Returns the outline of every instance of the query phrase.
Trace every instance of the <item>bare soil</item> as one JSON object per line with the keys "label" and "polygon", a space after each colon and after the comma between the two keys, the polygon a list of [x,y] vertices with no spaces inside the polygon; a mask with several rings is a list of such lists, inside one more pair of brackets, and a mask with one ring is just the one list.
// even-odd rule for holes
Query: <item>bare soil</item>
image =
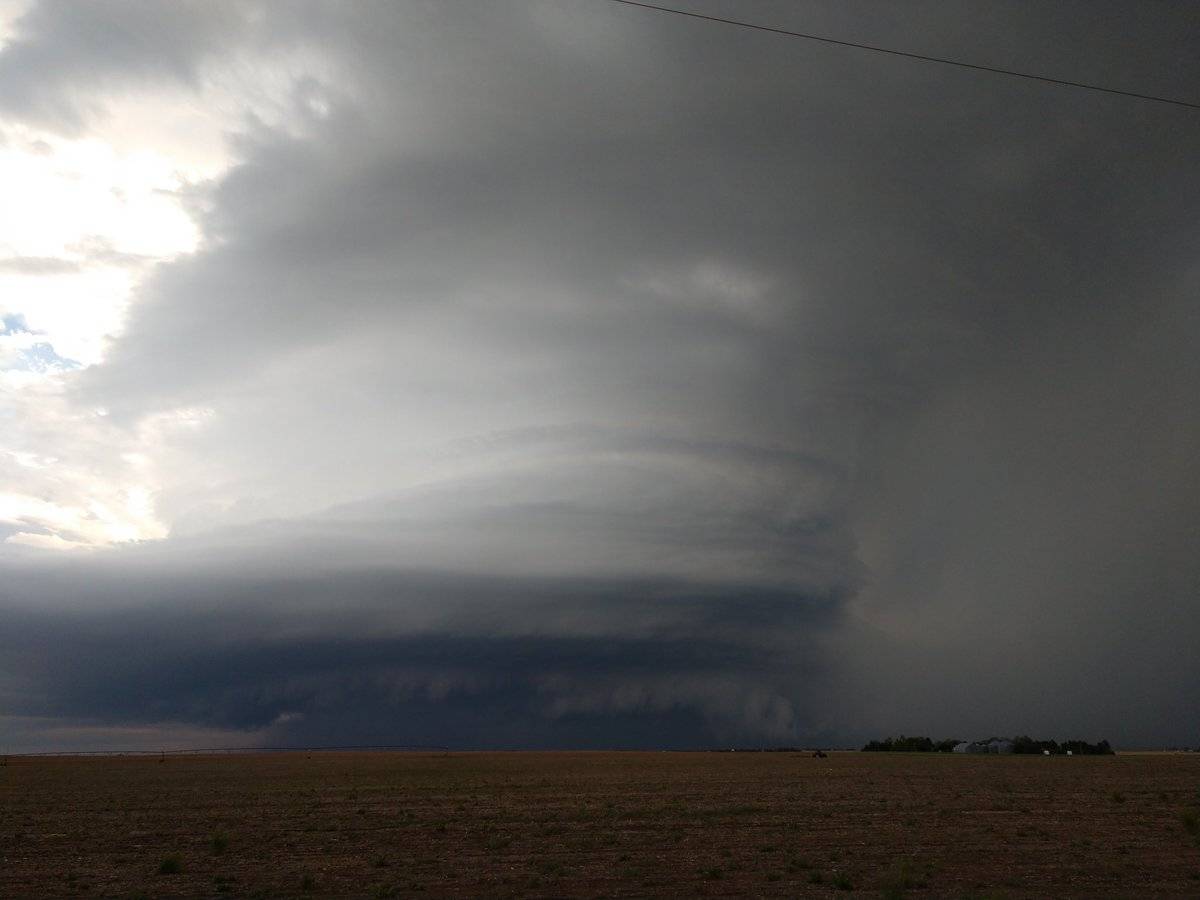
{"label": "bare soil", "polygon": [[673,896],[1200,897],[1200,754],[1135,754],[1101,758],[969,757],[959,755],[834,753],[825,759],[790,753],[497,753],[301,752],[166,757],[12,758],[0,771],[0,897],[324,897],[570,897]]}

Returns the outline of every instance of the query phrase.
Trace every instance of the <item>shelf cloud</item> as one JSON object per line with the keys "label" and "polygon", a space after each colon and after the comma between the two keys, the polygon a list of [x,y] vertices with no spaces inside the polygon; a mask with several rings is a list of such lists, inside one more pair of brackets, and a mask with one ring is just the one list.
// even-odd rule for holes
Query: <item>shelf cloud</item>
{"label": "shelf cloud", "polygon": [[[1137,744],[1195,743],[1199,637],[1200,318],[1196,314],[1200,119],[1188,110],[821,46],[598,2],[62,4],[37,0],[0,25],[0,165],[45,185],[91,185],[48,217],[28,191],[29,228],[0,214],[0,732],[12,746],[405,744],[464,747],[844,744],[891,730],[971,737],[1018,731]],[[918,3],[901,17],[869,3],[750,3],[740,18],[1184,96],[1200,79],[1187,4],[1165,5],[1154,21],[1121,8],[996,6],[984,22],[944,3]]]}

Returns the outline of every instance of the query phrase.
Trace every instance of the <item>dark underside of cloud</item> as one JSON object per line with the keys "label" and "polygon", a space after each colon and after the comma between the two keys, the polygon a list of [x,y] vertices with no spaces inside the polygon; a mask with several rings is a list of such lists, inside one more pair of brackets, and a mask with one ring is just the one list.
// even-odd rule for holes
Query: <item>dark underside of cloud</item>
{"label": "dark underside of cloud", "polygon": [[[37,746],[40,728],[182,724],[283,743],[394,743],[460,746],[668,746],[849,741],[891,730],[972,736],[1021,731],[1138,743],[1196,742],[1200,631],[1200,306],[1200,116],[1151,103],[822,47],[600,3],[274,4],[233,15],[123,3],[88,7],[113,30],[161,30],[162,42],[127,39],[127,66],[49,3],[0,54],[0,109],[75,134],[114,96],[168,82],[187,90],[224,52],[261,60],[301,47],[329,64],[290,89],[284,126],[248,117],[233,138],[238,165],[188,196],[204,238],[198,251],[149,273],[105,362],[70,377],[68,396],[82,411],[104,406],[126,438],[151,422],[163,433],[156,507],[173,534],[161,543],[58,564],[1,556],[0,709]],[[739,4],[738,16],[877,43],[1185,97],[1200,81],[1200,51],[1187,4],[1162,4],[1154,18],[1119,4],[992,4],[987,15],[932,1],[893,11],[871,3]],[[204,424],[163,431],[180,409]]]}
{"label": "dark underside of cloud", "polygon": [[[818,695],[828,666],[823,645],[839,616],[838,598],[803,596],[753,585],[714,587],[659,580],[469,578],[457,574],[359,572],[227,579],[158,573],[132,582],[123,574],[88,572],[89,609],[10,605],[3,610],[8,627],[0,638],[0,692],[9,716],[128,726],[180,723],[226,732],[225,743],[252,732],[255,741],[284,746],[387,744],[481,747],[704,747],[727,743],[788,742],[800,730],[820,730]],[[30,572],[13,586],[20,595],[80,590],[71,579]]]}

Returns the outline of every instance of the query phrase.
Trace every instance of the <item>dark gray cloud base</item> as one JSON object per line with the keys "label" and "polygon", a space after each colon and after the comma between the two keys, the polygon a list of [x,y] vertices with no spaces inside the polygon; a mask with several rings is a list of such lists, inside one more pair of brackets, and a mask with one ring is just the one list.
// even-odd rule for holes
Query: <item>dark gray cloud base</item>
{"label": "dark gray cloud base", "polygon": [[[7,715],[140,725],[180,722],[217,730],[253,732],[281,745],[396,743],[466,747],[709,746],[712,742],[786,740],[799,728],[816,729],[820,723],[799,721],[795,695],[819,690],[828,664],[823,641],[840,616],[840,599],[734,586],[720,587],[668,581],[476,577],[382,570],[227,578],[148,570],[132,581],[124,568],[104,573],[24,571],[11,582],[16,601],[3,610],[10,625],[1,643]],[[86,577],[90,608],[46,608],[35,599],[48,590],[70,597],[83,592],[79,579]]]}
{"label": "dark gray cloud base", "polygon": [[[293,100],[298,131],[248,121],[236,138],[240,164],[193,198],[206,243],[196,255],[157,270],[105,363],[78,374],[73,396],[128,425],[176,406],[212,408],[212,423],[172,441],[160,504],[175,532],[161,547],[132,548],[56,579],[13,567],[0,682],[9,716],[271,730],[280,740],[567,746],[850,740],[877,731],[1073,733],[1127,743],[1196,742],[1198,590],[1200,319],[1196,316],[1200,119],[1177,109],[812,46],[602,3],[280,6],[207,19],[125,66],[106,56],[104,84],[188,78],[219,47],[320,46],[342,79],[298,83]],[[1156,7],[1156,18],[1083,4],[1065,41],[1059,11],[998,4],[978,20],[947,4],[917,4],[900,23],[873,3],[739,6],[738,16],[989,62],[1184,96],[1200,79],[1185,5]],[[104,96],[58,80],[0,94],[6,110],[81,129]],[[0,56],[0,67],[91,52],[49,5]]]}

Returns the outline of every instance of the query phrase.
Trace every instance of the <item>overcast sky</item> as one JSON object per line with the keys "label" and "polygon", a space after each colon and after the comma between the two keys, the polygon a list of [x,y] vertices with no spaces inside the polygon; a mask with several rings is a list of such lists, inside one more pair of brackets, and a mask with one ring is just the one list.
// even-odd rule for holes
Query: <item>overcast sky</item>
{"label": "overcast sky", "polygon": [[[466,747],[843,745],[896,732],[975,738],[1020,732],[1140,746],[1200,743],[1200,112],[1185,108],[863,52],[593,0],[242,3],[0,0],[0,740],[9,750],[393,743]],[[682,9],[1200,103],[1200,35],[1193,3],[679,0]]]}

